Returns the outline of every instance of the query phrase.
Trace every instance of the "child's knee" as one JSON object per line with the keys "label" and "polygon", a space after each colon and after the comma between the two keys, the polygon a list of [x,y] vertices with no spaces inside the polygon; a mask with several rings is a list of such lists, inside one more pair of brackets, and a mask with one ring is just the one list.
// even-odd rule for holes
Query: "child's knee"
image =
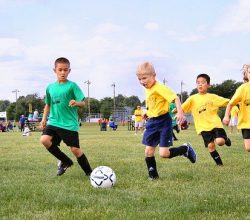
{"label": "child's knee", "polygon": [[83,153],[80,148],[74,147],[69,148],[71,149],[71,151],[77,158],[81,156]]}
{"label": "child's knee", "polygon": [[50,147],[52,143],[50,138],[45,135],[42,135],[40,139],[40,143],[46,147],[47,148],[49,148]]}
{"label": "child's knee", "polygon": [[152,147],[146,147],[145,150],[145,155],[146,157],[150,157],[154,156],[154,151],[156,150]]}

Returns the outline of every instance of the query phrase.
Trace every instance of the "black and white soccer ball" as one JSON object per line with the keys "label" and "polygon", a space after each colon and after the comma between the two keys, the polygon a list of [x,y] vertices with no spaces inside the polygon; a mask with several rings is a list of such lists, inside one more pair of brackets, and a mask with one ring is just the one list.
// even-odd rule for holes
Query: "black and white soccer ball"
{"label": "black and white soccer ball", "polygon": [[97,166],[92,172],[90,176],[90,181],[92,186],[96,188],[110,188],[114,186],[116,182],[116,177],[115,173],[110,167],[106,166]]}

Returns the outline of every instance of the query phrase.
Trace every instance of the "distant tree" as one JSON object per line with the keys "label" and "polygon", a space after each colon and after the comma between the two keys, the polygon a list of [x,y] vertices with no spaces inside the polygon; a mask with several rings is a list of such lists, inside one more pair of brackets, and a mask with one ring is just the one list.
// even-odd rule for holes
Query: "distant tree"
{"label": "distant tree", "polygon": [[120,94],[119,93],[117,97],[115,97],[116,105],[116,107],[121,108],[125,106],[124,104],[126,97]]}
{"label": "distant tree", "polygon": [[139,98],[136,96],[131,96],[126,98],[125,98],[124,102],[124,106],[127,106],[132,108],[135,109],[137,105],[142,105],[142,103],[141,103]]}
{"label": "distant tree", "polygon": [[100,112],[104,118],[109,118],[112,112],[113,108],[113,99],[109,97],[104,97],[106,98],[101,99],[100,104],[101,105],[100,108]]}
{"label": "distant tree", "polygon": [[11,104],[10,101],[6,100],[0,100],[0,112],[6,111],[7,107]]}

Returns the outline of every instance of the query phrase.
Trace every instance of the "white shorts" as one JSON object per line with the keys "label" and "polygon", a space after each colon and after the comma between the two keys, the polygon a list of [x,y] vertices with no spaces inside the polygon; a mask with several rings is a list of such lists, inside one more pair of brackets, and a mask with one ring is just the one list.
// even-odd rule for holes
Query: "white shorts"
{"label": "white shorts", "polygon": [[143,127],[144,121],[135,121],[135,127],[138,128],[138,127],[141,128]]}
{"label": "white shorts", "polygon": [[238,118],[236,117],[231,117],[229,124],[229,126],[237,126],[238,122]]}

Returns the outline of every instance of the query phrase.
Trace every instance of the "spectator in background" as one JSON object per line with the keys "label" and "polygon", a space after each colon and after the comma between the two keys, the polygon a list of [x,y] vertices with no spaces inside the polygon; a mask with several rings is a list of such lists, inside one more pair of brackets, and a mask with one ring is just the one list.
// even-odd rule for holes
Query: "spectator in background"
{"label": "spectator in background", "polygon": [[143,109],[142,111],[141,106],[137,106],[137,108],[134,112],[135,119],[134,117],[135,123],[135,135],[139,134],[138,133],[138,130],[141,130],[141,133],[143,133],[143,126],[144,122],[143,117]]}
{"label": "spectator in background", "polygon": [[33,121],[38,121],[39,119],[39,113],[37,109],[36,108],[33,114]]}
{"label": "spectator in background", "polygon": [[24,136],[30,136],[30,130],[28,125],[26,123],[24,126],[24,130],[22,134]]}
{"label": "spectator in background", "polygon": [[6,126],[5,126],[3,121],[0,121],[0,132],[6,132]]}
{"label": "spectator in background", "polygon": [[235,131],[236,129],[239,134],[239,130],[237,129],[238,119],[238,115],[239,109],[237,105],[236,105],[234,106],[233,106],[230,112],[230,118],[229,125],[228,125],[230,128],[230,134],[231,132],[232,134],[235,127]]}
{"label": "spectator in background", "polygon": [[21,115],[19,123],[20,125],[20,129],[22,133],[24,130],[25,120],[26,120],[24,116],[25,115]]}

